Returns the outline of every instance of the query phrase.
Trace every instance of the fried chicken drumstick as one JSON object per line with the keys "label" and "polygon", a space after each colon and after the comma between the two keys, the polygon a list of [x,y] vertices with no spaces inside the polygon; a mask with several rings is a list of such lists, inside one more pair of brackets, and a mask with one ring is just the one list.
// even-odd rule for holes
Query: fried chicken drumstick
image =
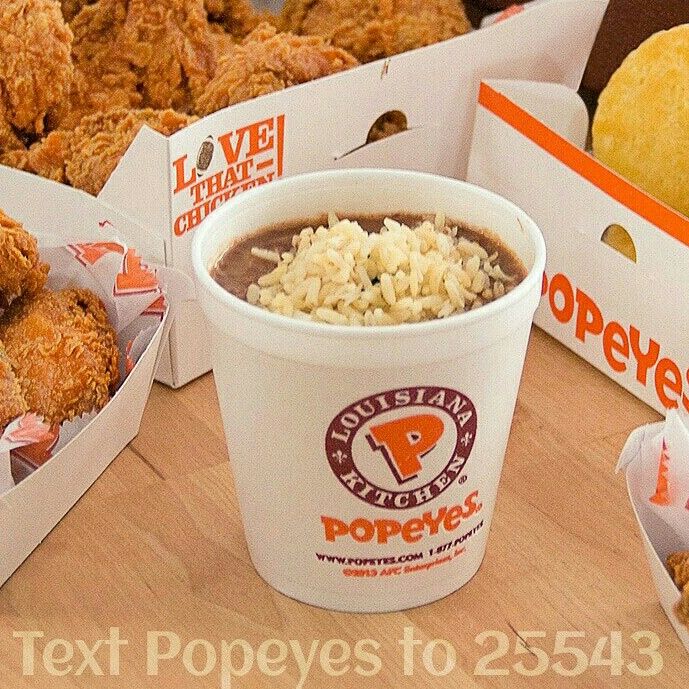
{"label": "fried chicken drumstick", "polygon": [[37,295],[16,301],[0,319],[0,340],[5,344],[6,360],[10,362],[27,408],[43,417],[49,423],[61,423],[83,414],[102,409],[115,391],[119,381],[119,352],[115,333],[109,322],[105,307],[94,294],[85,289],[66,289],[58,292],[44,290]]}

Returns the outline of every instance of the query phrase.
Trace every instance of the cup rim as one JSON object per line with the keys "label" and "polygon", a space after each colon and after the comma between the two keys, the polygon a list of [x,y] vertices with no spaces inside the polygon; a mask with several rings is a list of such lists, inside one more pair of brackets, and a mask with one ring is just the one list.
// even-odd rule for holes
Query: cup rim
{"label": "cup rim", "polygon": [[[228,201],[204,220],[196,230],[192,245],[192,262],[197,282],[215,299],[248,320],[263,323],[276,329],[334,338],[358,339],[377,338],[384,336],[411,336],[440,332],[490,319],[497,313],[506,310],[527,296],[537,282],[541,281],[545,269],[546,249],[542,233],[534,220],[519,207],[503,197],[477,185],[451,177],[415,171],[379,168],[346,168],[305,173],[279,179],[243,192]],[[248,203],[296,182],[316,182],[325,178],[353,180],[357,176],[362,178],[384,176],[389,179],[423,179],[437,183],[451,183],[462,189],[468,189],[513,212],[522,220],[534,250],[534,262],[523,281],[507,294],[476,309],[446,317],[419,322],[372,326],[331,324],[297,319],[260,308],[232,294],[215,281],[202,257],[204,245],[225,216],[231,214],[237,205]]]}

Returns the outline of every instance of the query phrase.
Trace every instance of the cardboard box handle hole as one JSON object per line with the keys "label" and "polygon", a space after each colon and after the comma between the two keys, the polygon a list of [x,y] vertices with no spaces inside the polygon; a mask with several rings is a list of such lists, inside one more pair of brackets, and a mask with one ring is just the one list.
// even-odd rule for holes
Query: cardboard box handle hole
{"label": "cardboard box handle hole", "polygon": [[634,263],[637,263],[637,254],[635,244],[628,231],[622,226],[618,224],[611,224],[606,228],[601,237],[601,241]]}
{"label": "cardboard box handle hole", "polygon": [[408,121],[406,116],[401,110],[392,110],[384,113],[375,120],[367,135],[366,144],[372,143],[407,130],[408,128]]}

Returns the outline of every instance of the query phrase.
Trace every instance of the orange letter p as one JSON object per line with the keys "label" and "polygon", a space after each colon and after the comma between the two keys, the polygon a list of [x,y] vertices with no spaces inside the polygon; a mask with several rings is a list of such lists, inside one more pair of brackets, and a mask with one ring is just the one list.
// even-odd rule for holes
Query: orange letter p
{"label": "orange letter p", "polygon": [[416,477],[422,468],[420,459],[434,448],[444,432],[444,425],[441,419],[434,415],[426,414],[406,417],[371,427],[370,432],[366,437],[373,450],[380,450],[399,483],[403,483]]}

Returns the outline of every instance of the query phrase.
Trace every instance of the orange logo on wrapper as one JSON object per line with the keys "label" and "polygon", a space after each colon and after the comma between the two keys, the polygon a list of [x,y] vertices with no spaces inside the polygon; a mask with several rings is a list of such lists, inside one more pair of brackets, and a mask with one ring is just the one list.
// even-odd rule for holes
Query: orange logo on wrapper
{"label": "orange logo on wrapper", "polygon": [[133,249],[128,249],[124,258],[121,271],[117,274],[114,287],[114,291],[115,295],[128,294],[136,294],[145,293],[156,290],[158,286],[158,282],[154,272],[142,263],[141,257],[137,255]]}
{"label": "orange logo on wrapper", "polygon": [[656,488],[654,495],[650,498],[650,502],[658,506],[669,506],[673,503],[670,498],[670,494],[668,477],[670,460],[666,441],[663,439],[661,454],[659,462],[659,467]]}
{"label": "orange logo on wrapper", "polygon": [[431,386],[404,388],[380,393],[358,401],[341,411],[331,423],[326,434],[325,449],[332,470],[342,485],[355,496],[371,505],[388,509],[404,509],[416,507],[436,498],[460,477],[474,444],[477,427],[476,409],[470,399],[456,390]]}
{"label": "orange logo on wrapper", "polygon": [[68,249],[83,266],[94,265],[104,256],[110,253],[124,254],[124,246],[115,242],[95,242],[93,243],[88,243],[69,245]]}

